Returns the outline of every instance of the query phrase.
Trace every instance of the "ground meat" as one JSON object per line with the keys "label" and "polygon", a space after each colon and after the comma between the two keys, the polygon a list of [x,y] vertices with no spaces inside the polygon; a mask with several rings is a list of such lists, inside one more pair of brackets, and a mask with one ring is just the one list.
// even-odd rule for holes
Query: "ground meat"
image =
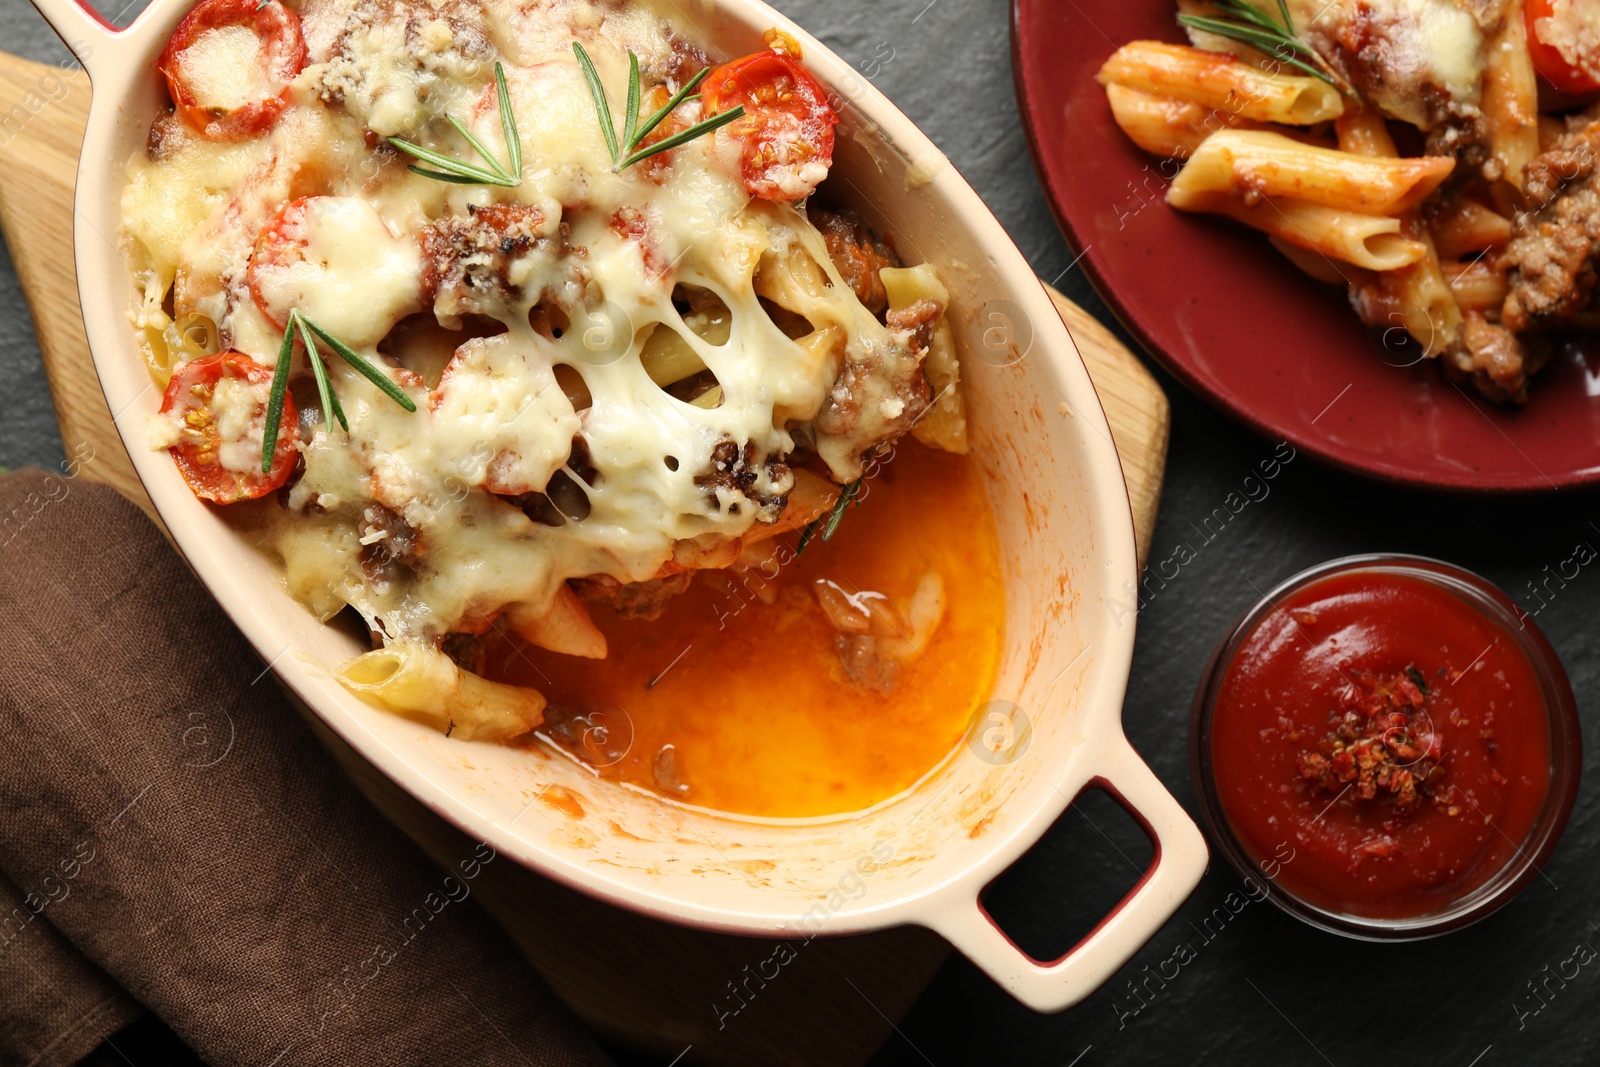
{"label": "ground meat", "polygon": [[1489,322],[1480,311],[1465,313],[1458,340],[1442,357],[1444,369],[1454,380],[1471,382],[1482,395],[1497,402],[1522,403],[1526,401],[1528,380],[1549,357],[1549,345],[1546,339],[1537,335],[1518,337],[1503,327]]}
{"label": "ground meat", "polygon": [[900,267],[900,262],[892,248],[872,234],[858,214],[852,211],[834,212],[811,203],[807,207],[808,218],[823,235],[830,258],[863,305],[881,319],[888,307],[887,297],[879,273],[884,267]]}
{"label": "ground meat", "polygon": [[372,504],[363,511],[359,532],[362,540],[359,562],[363,575],[369,584],[381,589],[408,574],[420,560],[423,552],[422,538],[401,514],[380,504]]}
{"label": "ground meat", "polygon": [[[424,299],[432,302],[435,314],[441,322],[457,322],[463,315],[478,314],[498,316],[510,305],[537,295],[524,293],[524,285],[511,280],[513,263],[537,250],[560,256],[565,250],[567,235],[565,223],[548,235],[544,214],[536,207],[515,203],[468,207],[468,217],[448,216],[431,222],[421,231],[420,242],[425,266],[423,280]],[[571,283],[576,294],[576,278],[553,279],[537,277],[533,284],[564,289]]]}
{"label": "ground meat", "polygon": [[837,481],[846,483],[860,476],[863,456],[906,432],[923,414],[932,400],[932,391],[922,365],[942,310],[938,303],[924,299],[904,309],[887,312],[890,340],[889,345],[865,344],[847,352],[845,363],[816,419],[817,449]]}
{"label": "ground meat", "polygon": [[1600,251],[1600,177],[1595,166],[1600,154],[1600,121],[1593,121],[1563,136],[1551,149],[1537,157],[1527,168],[1527,191],[1531,209],[1516,219],[1512,239],[1501,257],[1508,270],[1509,293],[1502,312],[1503,325],[1514,333],[1566,325],[1578,314],[1595,309],[1596,259]]}
{"label": "ground meat", "polygon": [[[742,452],[732,439],[724,439],[712,450],[710,467],[694,478],[695,483],[720,499],[734,493],[748,500],[756,507],[758,521],[775,522],[787,503],[788,492],[793,483],[789,466],[777,457],[764,458],[754,442],[747,443]],[[738,502],[733,500],[729,508],[738,507]]]}
{"label": "ground meat", "polygon": [[667,603],[674,597],[686,591],[693,579],[694,571],[681,571],[667,576],[636,583],[623,583],[611,577],[602,575],[574,579],[569,583],[578,596],[586,601],[608,603],[622,619],[656,620],[665,610]]}
{"label": "ground meat", "polygon": [[471,0],[362,0],[352,7],[325,63],[315,71],[311,85],[325,103],[341,106],[379,136],[411,135],[428,121],[461,109],[464,102],[449,93],[450,86],[476,80],[496,56],[480,3]]}
{"label": "ground meat", "polygon": [[482,674],[484,656],[481,642],[475,634],[461,632],[455,632],[444,635],[440,640],[439,649],[460,668],[475,674]]}
{"label": "ground meat", "polygon": [[875,638],[869,634],[853,634],[839,633],[835,639],[835,651],[847,677],[853,684],[881,693],[892,692],[896,682],[897,666],[893,660],[882,655]]}

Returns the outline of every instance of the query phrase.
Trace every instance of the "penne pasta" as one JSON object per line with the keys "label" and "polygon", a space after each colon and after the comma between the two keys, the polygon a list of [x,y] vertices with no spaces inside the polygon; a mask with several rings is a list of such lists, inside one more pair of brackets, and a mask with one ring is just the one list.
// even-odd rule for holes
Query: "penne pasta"
{"label": "penne pasta", "polygon": [[1168,204],[1181,210],[1224,215],[1297,246],[1374,271],[1395,270],[1415,262],[1428,252],[1425,244],[1402,236],[1400,219],[1394,217],[1366,215],[1302,201],[1264,199],[1251,206],[1232,194],[1180,190],[1175,183],[1168,193]]}
{"label": "penne pasta", "polygon": [[1456,165],[1452,157],[1382,159],[1308,146],[1276,133],[1262,131],[1224,130],[1210,137],[1196,150],[1172,184],[1172,193],[1254,195],[1289,198],[1361,214],[1398,214],[1416,206],[1442,183]]}
{"label": "penne pasta", "polygon": [[414,717],[461,741],[504,740],[529,732],[543,721],[544,697],[533,690],[493,682],[461,669],[448,656],[434,647],[417,642],[396,642],[348,661],[337,669],[336,676],[345,687],[390,709]]}
{"label": "penne pasta", "polygon": [[1490,147],[1503,172],[1502,180],[1521,192],[1525,187],[1525,167],[1541,151],[1538,121],[1538,82],[1527,44],[1522,0],[1511,0],[1502,14],[1500,32],[1491,36],[1486,43],[1481,109],[1488,122]]}
{"label": "penne pasta", "polygon": [[1239,118],[1304,126],[1334,119],[1344,111],[1344,100],[1336,89],[1317,78],[1270,73],[1230,55],[1156,41],[1134,41],[1122,47],[1102,66],[1097,78],[1103,86],[1117,84],[1145,93],[1191,101]]}
{"label": "penne pasta", "polygon": [[1433,359],[1455,343],[1462,324],[1462,314],[1453,292],[1442,271],[1440,263],[1427,235],[1424,231],[1417,236],[1426,247],[1426,252],[1416,263],[1383,276],[1397,295],[1399,306],[1398,320],[1423,347],[1425,356]]}
{"label": "penne pasta", "polygon": [[[966,417],[952,330],[945,316],[940,315],[923,364],[931,389],[931,404],[912,427],[913,435],[927,445],[962,455],[967,451]],[[891,310],[907,308],[921,300],[932,300],[943,308],[949,305],[949,292],[930,263],[907,268],[884,268],[880,273]]]}
{"label": "penne pasta", "polygon": [[1512,234],[1511,220],[1474,200],[1461,198],[1440,211],[1429,223],[1439,256],[1444,260],[1452,260],[1488,249],[1503,247],[1510,239]]}
{"label": "penne pasta", "polygon": [[1458,306],[1465,311],[1491,312],[1500,310],[1503,306],[1508,292],[1508,285],[1504,272],[1493,268],[1484,260],[1480,259],[1467,263],[1443,263],[1443,271]]}
{"label": "penne pasta", "polygon": [[1126,135],[1142,150],[1168,158],[1187,159],[1204,140],[1219,130],[1229,128],[1258,128],[1255,123],[1194,101],[1156,95],[1113,83],[1104,87],[1114,120]]}
{"label": "penne pasta", "polygon": [[1399,154],[1382,115],[1370,107],[1342,114],[1335,124],[1338,146],[1341,151],[1357,155],[1378,158],[1396,158]]}
{"label": "penne pasta", "polygon": [[657,385],[665,387],[704,371],[706,367],[698,352],[672,327],[664,323],[657,323],[640,351],[640,359],[648,375]]}
{"label": "penne pasta", "polygon": [[592,659],[605,659],[608,653],[606,638],[593,621],[587,608],[567,584],[562,583],[547,610],[526,602],[511,605],[505,612],[506,625],[515,633],[534,646],[558,653]]}

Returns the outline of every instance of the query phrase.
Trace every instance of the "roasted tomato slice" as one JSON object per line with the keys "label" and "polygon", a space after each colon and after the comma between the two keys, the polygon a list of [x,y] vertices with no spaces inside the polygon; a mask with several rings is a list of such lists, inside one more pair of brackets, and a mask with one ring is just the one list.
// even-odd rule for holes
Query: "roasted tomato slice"
{"label": "roasted tomato slice", "polygon": [[1592,0],[1525,0],[1524,15],[1529,53],[1536,70],[1556,89],[1571,95],[1589,95],[1600,91],[1600,15]]}
{"label": "roasted tomato slice", "polygon": [[279,0],[203,0],[180,22],[157,63],[158,70],[164,75],[178,113],[198,133],[213,140],[232,140],[251,136],[272,126],[286,106],[288,86],[306,65],[307,51],[298,16]]}
{"label": "roasted tomato slice", "polygon": [[774,51],[766,51],[735,60],[711,72],[701,90],[708,114],[717,114],[742,104],[746,115],[723,129],[743,142],[742,172],[750,194],[767,200],[790,201],[806,197],[827,175],[832,162],[837,117],[818,81],[790,56]]}
{"label": "roasted tomato slice", "polygon": [[270,472],[262,472],[262,453],[273,370],[235,350],[181,364],[171,378],[151,431],[153,442],[166,443],[180,472],[196,497],[222,505],[263,497],[284,485],[291,476],[298,460],[298,426],[296,408],[287,393]]}

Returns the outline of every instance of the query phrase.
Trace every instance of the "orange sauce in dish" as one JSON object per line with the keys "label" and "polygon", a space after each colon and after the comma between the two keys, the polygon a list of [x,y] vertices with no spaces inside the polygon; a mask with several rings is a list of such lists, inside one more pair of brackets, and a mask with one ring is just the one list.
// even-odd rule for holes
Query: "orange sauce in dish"
{"label": "orange sauce in dish", "polygon": [[[653,621],[621,619],[608,605],[590,605],[609,644],[609,659],[593,661],[504,644],[491,648],[490,675],[544,692],[550,703],[541,741],[561,744],[608,779],[625,781],[692,805],[749,816],[807,817],[860,811],[904,791],[945,759],[961,741],[977,708],[991,697],[1003,635],[1004,603],[997,531],[974,461],[921,446],[907,438],[869,480],[828,543],[815,538],[796,559],[797,532],[776,539],[770,556],[756,567],[704,572]],[[884,693],[850,680],[836,645],[840,636],[820,604],[815,585],[825,579],[846,593],[881,592],[904,618],[908,604],[929,571],[942,580],[945,609],[923,652],[902,650],[891,689]]]}

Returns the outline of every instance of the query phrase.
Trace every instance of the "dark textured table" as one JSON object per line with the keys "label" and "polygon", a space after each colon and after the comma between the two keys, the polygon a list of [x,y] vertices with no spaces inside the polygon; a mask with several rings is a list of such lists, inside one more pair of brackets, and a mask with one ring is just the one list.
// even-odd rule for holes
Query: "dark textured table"
{"label": "dark textured table", "polygon": [[[1553,860],[1514,903],[1476,927],[1431,942],[1390,946],[1345,941],[1304,927],[1261,902],[1237,906],[1242,883],[1220,861],[1174,920],[1112,981],[1074,1010],[1051,1017],[1030,1014],[955,956],[874,1063],[1103,1065],[1108,1063],[1355,1064],[1368,1060],[1488,1067],[1512,1063],[1591,1063],[1600,1060],[1600,864],[1590,854],[1600,830],[1593,751],[1586,785]],[[1276,445],[1234,425],[1160,374],[1173,403],[1173,438],[1153,558],[1166,558],[1185,541],[1196,555],[1143,609],[1124,724],[1132,742],[1191,811],[1195,810],[1187,759],[1187,720],[1197,676],[1224,628],[1263,590],[1306,566],[1340,555],[1381,549],[1433,555],[1479,570],[1508,590],[1545,630],[1567,666],[1587,724],[1597,712],[1600,567],[1557,575],[1580,544],[1600,547],[1600,496],[1590,493],[1544,498],[1445,497],[1375,485],[1298,458],[1271,484],[1271,491],[1212,534],[1199,525]],[[783,0],[777,4],[867,75],[938,143],[997,213],[1042,276],[1104,318],[1104,313],[1057,231],[1033,175],[1012,89],[1006,0]],[[1063,951],[1131,886],[1151,851],[1138,830],[1111,802],[1093,795],[1068,813],[990,895],[991,910],[1020,943],[1041,958]],[[0,370],[7,400],[0,424],[0,466],[58,462],[60,447],[26,312],[8,261],[0,264]],[[0,40],[7,49],[50,62],[66,55],[23,0],[0,0]]]}

